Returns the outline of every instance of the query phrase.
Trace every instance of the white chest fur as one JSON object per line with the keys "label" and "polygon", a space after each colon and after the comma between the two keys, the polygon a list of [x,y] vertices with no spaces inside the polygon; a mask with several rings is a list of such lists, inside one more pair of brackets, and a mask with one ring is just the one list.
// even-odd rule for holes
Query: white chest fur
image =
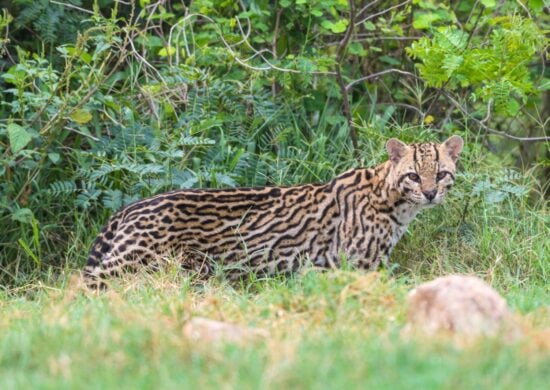
{"label": "white chest fur", "polygon": [[421,209],[421,206],[405,203],[401,205],[396,207],[393,213],[394,217],[399,222],[393,222],[393,227],[391,239],[391,248],[393,248],[405,233],[407,229],[409,224],[416,216]]}

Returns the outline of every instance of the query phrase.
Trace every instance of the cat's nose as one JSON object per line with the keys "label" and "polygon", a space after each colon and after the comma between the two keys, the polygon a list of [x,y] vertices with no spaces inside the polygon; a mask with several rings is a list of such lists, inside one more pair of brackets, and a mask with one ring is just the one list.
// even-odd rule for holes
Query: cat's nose
{"label": "cat's nose", "polygon": [[432,201],[435,197],[437,193],[437,190],[435,189],[433,190],[427,191],[423,191],[424,196],[430,201]]}

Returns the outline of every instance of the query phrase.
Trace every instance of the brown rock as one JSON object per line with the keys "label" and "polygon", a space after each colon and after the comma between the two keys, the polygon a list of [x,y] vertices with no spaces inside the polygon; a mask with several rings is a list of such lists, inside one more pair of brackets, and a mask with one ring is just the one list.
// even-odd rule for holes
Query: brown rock
{"label": "brown rock", "polygon": [[482,280],[476,277],[460,275],[448,275],[420,285],[408,294],[408,320],[407,331],[415,330],[431,335],[437,333],[449,333],[464,336],[493,336],[502,332],[509,333],[514,328],[512,315],[505,300],[492,288]]}

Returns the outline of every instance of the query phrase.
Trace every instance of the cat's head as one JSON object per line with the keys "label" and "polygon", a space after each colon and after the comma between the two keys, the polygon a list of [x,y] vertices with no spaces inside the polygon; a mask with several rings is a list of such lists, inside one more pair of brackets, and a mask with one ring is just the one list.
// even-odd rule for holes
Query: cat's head
{"label": "cat's head", "polygon": [[463,147],[463,140],[460,136],[454,135],[441,144],[431,143],[412,144],[408,145],[396,139],[391,139],[387,142],[386,146],[393,168],[389,178],[392,182],[394,188],[409,202],[423,206],[432,206],[442,202],[447,192],[454,184],[457,159]]}

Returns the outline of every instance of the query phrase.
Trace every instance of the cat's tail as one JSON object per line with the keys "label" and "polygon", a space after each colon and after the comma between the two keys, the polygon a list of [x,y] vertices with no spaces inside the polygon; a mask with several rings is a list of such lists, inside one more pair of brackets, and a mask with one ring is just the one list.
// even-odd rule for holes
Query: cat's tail
{"label": "cat's tail", "polygon": [[102,288],[106,285],[102,281],[108,274],[108,270],[105,269],[105,261],[111,256],[111,252],[113,248],[113,241],[120,225],[123,217],[122,213],[117,213],[110,218],[96,238],[90,251],[83,273],[85,283],[90,288]]}

